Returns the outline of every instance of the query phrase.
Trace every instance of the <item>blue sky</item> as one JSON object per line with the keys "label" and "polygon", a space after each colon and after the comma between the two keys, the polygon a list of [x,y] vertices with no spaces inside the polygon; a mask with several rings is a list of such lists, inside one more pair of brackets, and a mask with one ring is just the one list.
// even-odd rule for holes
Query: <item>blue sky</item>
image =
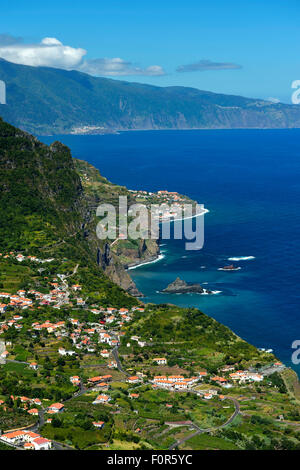
{"label": "blue sky", "polygon": [[[0,56],[9,60],[31,64],[28,55],[37,54],[35,65],[45,65],[73,68],[103,76],[164,86],[173,85],[190,86],[211,91],[262,98],[275,98],[285,102],[291,102],[291,82],[300,78],[300,30],[299,26],[300,10],[300,0],[252,0],[234,1],[152,0],[111,0],[107,1],[97,0],[55,0],[42,2],[34,0],[16,0],[1,5],[0,30]],[[70,54],[70,62],[64,63],[61,54],[65,57],[65,51]],[[57,42],[46,41],[40,46],[41,41],[46,38],[56,38]],[[46,56],[50,49],[51,57]],[[64,48],[70,46],[70,51]]]}

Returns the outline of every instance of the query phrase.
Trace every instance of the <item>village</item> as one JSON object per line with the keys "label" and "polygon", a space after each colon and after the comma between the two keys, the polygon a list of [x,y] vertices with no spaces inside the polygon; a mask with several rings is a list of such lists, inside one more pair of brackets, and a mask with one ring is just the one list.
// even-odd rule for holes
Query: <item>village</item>
{"label": "village", "polygon": [[[188,392],[195,395],[204,402],[217,399],[221,402],[230,400],[234,406],[232,420],[240,411],[237,400],[228,395],[228,391],[234,387],[244,388],[250,384],[263,382],[269,371],[261,372],[253,369],[239,370],[238,365],[226,364],[219,368],[218,374],[210,373],[205,370],[196,370],[194,374],[187,372],[178,374],[162,373],[171,369],[168,365],[168,356],[158,357],[152,354],[144,365],[145,372],[124,369],[123,360],[127,354],[120,356],[119,350],[122,343],[122,351],[130,350],[133,344],[142,351],[153,344],[152,337],[131,336],[122,342],[127,327],[137,314],[145,315],[146,306],[142,305],[129,308],[104,307],[97,304],[89,304],[83,293],[82,285],[70,282],[69,276],[58,273],[47,281],[49,291],[43,292],[33,289],[28,290],[20,289],[14,293],[0,292],[1,303],[0,308],[0,367],[6,364],[20,363],[36,373],[45,367],[44,357],[41,365],[38,357],[30,361],[20,361],[16,356],[14,350],[17,343],[17,335],[26,330],[33,340],[42,335],[49,341],[55,341],[58,346],[54,355],[62,365],[66,359],[77,361],[82,354],[92,356],[91,362],[100,361],[102,367],[112,371],[111,373],[86,377],[86,373],[70,375],[68,379],[73,389],[71,396],[77,397],[94,392],[93,405],[111,406],[115,401],[109,394],[114,370],[122,374],[117,381],[129,385],[128,396],[131,400],[139,399],[141,387],[149,386],[154,391],[162,390],[172,393]],[[11,395],[0,399],[0,406],[4,411],[9,409],[8,401],[31,416],[36,418],[35,422],[24,429],[2,430],[0,441],[12,446],[28,450],[39,450],[60,449],[61,445],[39,434],[39,429],[45,424],[51,425],[54,416],[63,413],[65,408],[64,400],[52,403],[32,393],[31,397]],[[55,312],[67,308],[69,313],[68,318],[55,320]],[[9,253],[6,257],[14,258],[20,263],[26,259],[24,255]],[[93,422],[94,429],[102,429],[106,426],[104,421],[99,420]],[[285,366],[279,362],[271,363],[272,370],[281,371]],[[44,318],[49,307],[51,308],[51,319]],[[30,262],[45,262],[34,257],[29,257]],[[29,323],[29,319],[34,312],[36,320]],[[40,310],[43,320],[37,322]],[[166,403],[166,408],[172,409],[172,404]],[[92,315],[87,319],[83,319],[83,315]],[[14,332],[9,340],[8,332]],[[50,263],[54,260],[49,259],[45,261]],[[72,273],[76,274],[77,265]]]}

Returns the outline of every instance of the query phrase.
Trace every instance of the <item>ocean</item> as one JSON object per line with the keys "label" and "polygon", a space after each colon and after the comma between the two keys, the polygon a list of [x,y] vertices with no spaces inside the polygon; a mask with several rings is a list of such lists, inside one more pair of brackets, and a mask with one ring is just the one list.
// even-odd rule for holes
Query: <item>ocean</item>
{"label": "ocean", "polygon": [[[204,216],[205,228],[205,241],[203,249],[198,251],[185,251],[185,240],[162,240],[161,247],[163,257],[160,261],[142,266],[130,271],[137,286],[145,295],[145,302],[164,303],[168,302],[183,306],[194,306],[231,328],[234,332],[257,347],[273,349],[277,357],[300,374],[300,366],[291,363],[292,342],[300,338],[300,253],[298,247],[300,223],[299,209],[300,195],[300,130],[202,130],[180,131],[147,131],[125,132],[115,135],[91,136],[58,136],[41,138],[47,144],[59,139],[71,148],[73,156],[86,160],[98,168],[102,174],[115,183],[125,185],[130,189],[142,189],[153,191],[164,189],[185,194],[203,204],[210,212]],[[221,292],[216,295],[182,294],[162,294],[161,290],[178,276],[189,282],[198,282],[205,288]],[[229,272],[219,271],[218,268],[230,264],[242,267],[239,271]],[[243,257],[251,259],[232,261],[227,259]]]}

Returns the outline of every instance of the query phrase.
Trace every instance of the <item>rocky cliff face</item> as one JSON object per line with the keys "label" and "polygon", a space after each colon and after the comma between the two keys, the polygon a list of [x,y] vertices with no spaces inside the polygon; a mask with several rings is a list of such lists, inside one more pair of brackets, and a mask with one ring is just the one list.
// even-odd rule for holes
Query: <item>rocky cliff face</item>
{"label": "rocky cliff face", "polygon": [[96,208],[102,203],[109,203],[117,207],[119,196],[127,196],[129,204],[136,202],[131,193],[125,187],[121,187],[110,182],[106,178],[102,177],[97,169],[88,163],[77,159],[73,159],[76,171],[80,177],[83,188],[83,204],[84,208],[83,215],[84,236],[90,248],[97,263],[112,281],[134,296],[143,296],[138,290],[126,269],[130,265],[139,263],[145,260],[151,259],[156,257],[159,251],[158,243],[154,240],[140,240],[133,242],[129,240],[118,240],[114,245],[112,240],[98,240],[96,233],[96,226],[99,220],[96,217]]}

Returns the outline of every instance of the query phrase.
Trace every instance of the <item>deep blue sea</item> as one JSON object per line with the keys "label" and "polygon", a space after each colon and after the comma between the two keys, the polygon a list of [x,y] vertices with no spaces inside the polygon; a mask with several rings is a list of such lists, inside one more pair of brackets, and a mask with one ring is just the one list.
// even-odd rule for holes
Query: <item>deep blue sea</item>
{"label": "deep blue sea", "polygon": [[[59,139],[71,148],[73,156],[86,160],[97,167],[101,173],[115,183],[125,185],[130,189],[145,189],[151,191],[165,189],[185,194],[205,205],[210,211],[205,216],[205,243],[203,249],[197,252],[185,250],[185,242],[180,240],[162,241],[161,250],[165,256],[161,261],[143,266],[130,271],[138,287],[146,296],[145,301],[175,303],[181,306],[194,306],[228,326],[245,339],[258,347],[271,348],[280,359],[300,373],[300,366],[291,365],[291,343],[300,337],[300,253],[298,248],[300,223],[299,209],[300,195],[300,130],[196,130],[192,131],[151,131],[125,132],[118,135],[92,136],[64,136],[46,137],[41,140],[47,143]],[[208,296],[194,294],[182,295],[160,294],[160,290],[174,280],[177,275],[189,282],[198,282],[211,289],[221,291],[221,294]],[[255,256],[252,260],[235,262],[243,269],[233,272],[218,271],[219,267],[230,263],[228,257]]]}

